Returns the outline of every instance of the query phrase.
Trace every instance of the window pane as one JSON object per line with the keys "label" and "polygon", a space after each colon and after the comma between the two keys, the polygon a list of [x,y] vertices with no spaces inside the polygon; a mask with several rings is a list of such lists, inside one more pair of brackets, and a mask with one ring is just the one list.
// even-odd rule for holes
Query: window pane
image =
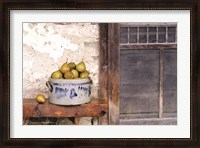
{"label": "window pane", "polygon": [[121,27],[120,30],[120,43],[128,43],[128,28],[126,27]]}
{"label": "window pane", "polygon": [[166,27],[159,27],[158,30],[158,43],[165,43],[166,41]]}
{"label": "window pane", "polygon": [[177,109],[177,50],[173,49],[165,49],[164,56],[164,99],[163,106],[164,104],[163,110],[164,108],[164,113],[176,113]]}
{"label": "window pane", "polygon": [[130,27],[129,30],[129,42],[132,43],[137,43],[137,28],[135,27]]}
{"label": "window pane", "polygon": [[175,42],[176,30],[176,28],[174,27],[168,27],[168,42],[170,43],[171,42]]}
{"label": "window pane", "polygon": [[140,27],[139,30],[139,43],[147,43],[147,27]]}
{"label": "window pane", "polygon": [[149,41],[147,42],[152,43],[156,43],[156,27],[149,27],[148,31],[149,37]]}
{"label": "window pane", "polygon": [[139,114],[158,113],[159,93],[159,50],[148,50],[144,49],[136,50],[137,49],[131,50],[121,49],[120,52],[120,113],[123,114],[129,114],[133,113],[135,114]]}

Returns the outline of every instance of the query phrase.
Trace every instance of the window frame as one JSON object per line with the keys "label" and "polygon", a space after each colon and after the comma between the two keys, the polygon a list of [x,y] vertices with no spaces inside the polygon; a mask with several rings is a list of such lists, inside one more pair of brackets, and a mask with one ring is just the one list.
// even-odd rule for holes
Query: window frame
{"label": "window frame", "polygon": [[[108,108],[108,113],[102,117],[100,119],[100,124],[106,124],[117,125],[119,124],[120,110],[120,49],[144,49],[148,47],[148,48],[153,49],[151,48],[156,48],[160,50],[160,55],[164,54],[164,49],[167,48],[173,48],[173,49],[177,48],[177,42],[173,43],[169,43],[165,44],[161,43],[161,44],[157,43],[143,44],[133,44],[129,45],[124,44],[120,45],[120,27],[127,27],[145,26],[146,23],[110,23],[102,23],[100,24],[99,24],[100,46],[100,59],[99,64],[100,62],[99,73],[100,73],[99,80],[99,98],[103,98],[107,100]],[[163,116],[163,103],[163,82],[161,78],[159,88],[161,92],[159,95],[159,117]],[[161,26],[173,26],[174,28],[174,23],[150,23],[152,24],[148,24],[148,26]],[[163,75],[163,56],[162,57],[159,61],[162,66],[161,67],[160,75]]]}

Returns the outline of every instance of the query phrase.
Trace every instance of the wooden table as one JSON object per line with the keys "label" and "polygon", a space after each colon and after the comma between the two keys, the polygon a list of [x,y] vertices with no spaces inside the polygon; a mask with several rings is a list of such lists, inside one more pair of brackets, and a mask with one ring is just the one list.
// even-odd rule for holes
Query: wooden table
{"label": "wooden table", "polygon": [[49,103],[47,98],[44,104],[39,104],[34,100],[36,99],[23,99],[23,116],[24,120],[25,120],[31,117],[73,117],[74,119],[74,124],[77,125],[79,124],[79,117],[97,117],[99,120],[99,117],[103,116],[108,110],[108,108],[106,100],[102,99],[91,98],[91,102],[90,102],[86,104],[70,106],[57,105]]}

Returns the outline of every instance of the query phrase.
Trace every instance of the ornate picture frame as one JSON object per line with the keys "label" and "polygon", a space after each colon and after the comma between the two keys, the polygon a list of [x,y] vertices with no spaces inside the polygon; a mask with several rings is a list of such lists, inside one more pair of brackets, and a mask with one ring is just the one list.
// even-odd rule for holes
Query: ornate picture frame
{"label": "ornate picture frame", "polygon": [[[200,125],[199,120],[200,112],[199,87],[200,83],[199,76],[199,55],[200,45],[199,41],[200,37],[200,22],[199,24],[200,16],[200,0],[176,0],[172,1],[162,0],[153,0],[150,2],[145,0],[137,1],[128,1],[124,2],[120,0],[115,1],[111,0],[107,1],[103,0],[93,1],[87,0],[77,1],[69,0],[56,2],[49,0],[40,1],[34,0],[29,1],[27,0],[16,1],[18,0],[11,1],[3,0],[1,3],[1,27],[0,31],[2,36],[1,45],[0,63],[1,65],[0,90],[1,94],[0,99],[0,104],[1,108],[0,113],[1,122],[0,127],[1,139],[1,145],[5,147],[14,146],[24,146],[22,147],[31,146],[69,146],[73,147],[82,146],[90,147],[101,146],[134,146],[138,147],[153,146],[187,147],[198,147],[200,142]],[[151,10],[190,10],[190,59],[192,59],[190,62],[190,94],[191,98],[190,105],[191,110],[190,115],[190,138],[71,138],[69,139],[63,138],[10,138],[10,112],[11,108],[10,103],[11,89],[12,83],[10,77],[10,56],[11,52],[10,43],[11,38],[10,19],[11,19],[10,14],[11,10],[82,10]],[[113,88],[112,94],[113,98],[110,102],[115,102],[118,95],[117,88]],[[112,116],[114,109],[112,105],[109,110]],[[114,83],[116,80],[112,77],[107,77],[111,79],[110,83]],[[107,86],[107,82],[101,83],[99,84],[103,87]],[[105,63],[99,63],[101,64],[100,70],[104,71],[103,64]],[[111,60],[113,66],[116,61],[112,57]],[[111,72],[115,72],[115,68],[111,66]],[[101,54],[105,56],[105,50],[104,48]],[[100,95],[105,97],[108,94],[102,93]],[[107,74],[103,73],[104,77]]]}

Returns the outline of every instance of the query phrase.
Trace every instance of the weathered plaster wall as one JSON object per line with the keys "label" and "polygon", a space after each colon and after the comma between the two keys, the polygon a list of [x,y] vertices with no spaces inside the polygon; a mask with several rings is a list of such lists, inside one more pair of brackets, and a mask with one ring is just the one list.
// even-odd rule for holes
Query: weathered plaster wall
{"label": "weathered plaster wall", "polygon": [[98,24],[86,23],[23,23],[23,98],[31,98],[35,97],[39,93],[43,93],[48,98],[47,92],[48,90],[45,84],[52,72],[56,70],[66,61],[78,63],[83,60],[85,62],[86,66],[90,73],[90,76],[93,81],[92,90],[92,96],[98,97],[98,73],[99,43],[98,45],[99,39]]}

